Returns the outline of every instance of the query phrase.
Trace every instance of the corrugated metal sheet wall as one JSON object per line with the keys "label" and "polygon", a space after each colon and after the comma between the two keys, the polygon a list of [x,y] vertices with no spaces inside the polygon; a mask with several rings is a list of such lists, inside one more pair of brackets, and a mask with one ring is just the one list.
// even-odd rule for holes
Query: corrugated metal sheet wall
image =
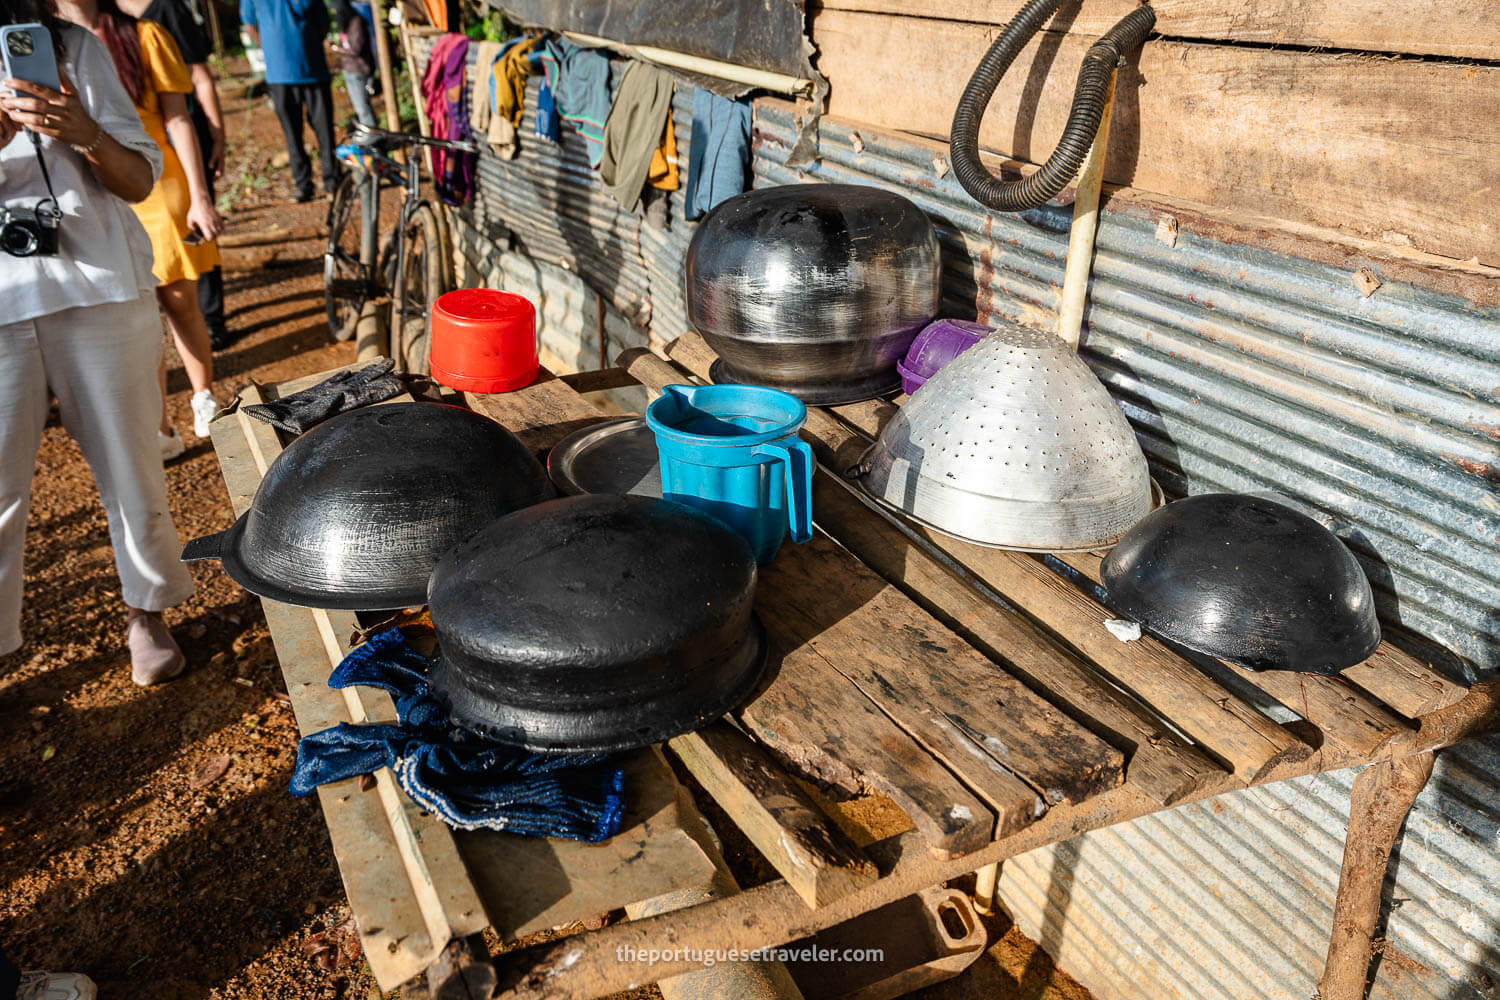
{"label": "corrugated metal sheet wall", "polygon": [[[1384,620],[1427,636],[1488,669],[1500,666],[1500,510],[1496,484],[1500,477],[1500,312],[1393,283],[1366,300],[1345,271],[1183,234],[1172,248],[1156,240],[1152,220],[1106,212],[1100,223],[1083,354],[1131,419],[1156,475],[1173,494],[1277,489],[1335,514],[1375,584]],[[760,183],[781,184],[807,179],[888,185],[912,197],[938,224],[945,254],[945,308],[955,315],[997,316],[1046,329],[1055,317],[1067,243],[1069,211],[1050,207],[1018,216],[984,211],[949,177],[938,178],[927,147],[853,135],[846,126],[823,124],[821,164],[803,173],[783,165],[795,125],[783,110],[758,108],[756,172]]]}
{"label": "corrugated metal sheet wall", "polygon": [[[1084,355],[1129,416],[1158,476],[1173,492],[1276,489],[1332,512],[1377,585],[1383,616],[1466,657],[1480,674],[1500,667],[1500,507],[1495,484],[1500,466],[1500,313],[1457,299],[1391,283],[1366,300],[1339,269],[1183,233],[1172,248],[1155,239],[1152,219],[1110,211],[1101,219]],[[1075,839],[1008,862],[1000,889],[1019,922],[1102,999],[1292,997],[1312,995],[1331,913],[1353,772],[1341,772],[1230,795]],[[1476,1000],[1500,989],[1500,739],[1447,751],[1407,827],[1375,996]],[[800,172],[784,166],[795,123],[779,105],[762,105],[756,112],[756,184],[838,181],[889,186],[914,198],[938,224],[945,254],[945,312],[1048,327],[1057,306],[1069,213],[1051,206],[1019,216],[987,214],[939,171],[929,148],[823,123],[821,163]],[[553,235],[542,218],[527,250],[565,261],[587,280],[596,267],[615,275],[642,266],[653,346],[683,332],[682,261],[690,230],[675,194],[667,232],[636,225],[634,236],[580,242]],[[483,263],[494,235],[553,206],[574,225],[601,217],[596,184],[586,190],[565,150],[483,167],[483,200],[471,210],[464,256]],[[594,285],[615,313],[631,310],[635,278]],[[681,162],[687,163],[689,96],[680,90],[675,108]],[[509,265],[478,271],[511,280]],[[607,234],[633,231],[613,218]]]}

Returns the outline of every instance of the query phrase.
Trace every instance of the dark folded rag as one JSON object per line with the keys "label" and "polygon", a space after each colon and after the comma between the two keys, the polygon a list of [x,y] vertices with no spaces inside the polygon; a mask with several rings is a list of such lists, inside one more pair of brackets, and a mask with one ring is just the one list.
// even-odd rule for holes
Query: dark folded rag
{"label": "dark folded rag", "polygon": [[382,359],[362,368],[338,372],[314,386],[270,402],[245,406],[245,413],[293,434],[300,434],[335,415],[394,397],[406,389],[400,377],[393,373],[394,360]]}
{"label": "dark folded rag", "polygon": [[400,629],[391,628],[351,651],[330,676],[329,687],[374,686],[389,691],[396,700],[399,725],[337,725],[301,739],[290,789],[294,795],[310,795],[317,786],[390,766],[399,784],[416,803],[459,829],[492,829],[524,835],[560,837],[591,842],[603,841],[618,832],[624,809],[624,772],[605,754],[538,754],[496,743],[450,723],[445,712],[427,687],[427,659],[407,644]]}

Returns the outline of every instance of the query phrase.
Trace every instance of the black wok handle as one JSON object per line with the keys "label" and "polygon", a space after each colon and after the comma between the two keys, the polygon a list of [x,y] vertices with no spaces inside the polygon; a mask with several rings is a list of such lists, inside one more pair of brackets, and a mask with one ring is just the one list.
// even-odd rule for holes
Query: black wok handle
{"label": "black wok handle", "polygon": [[211,560],[221,560],[228,531],[224,531],[190,540],[184,547],[180,559],[184,562],[189,562]]}

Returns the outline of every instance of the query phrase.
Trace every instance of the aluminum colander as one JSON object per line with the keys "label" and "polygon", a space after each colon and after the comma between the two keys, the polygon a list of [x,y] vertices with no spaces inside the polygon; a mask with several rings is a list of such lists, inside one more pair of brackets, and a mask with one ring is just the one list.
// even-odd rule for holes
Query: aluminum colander
{"label": "aluminum colander", "polygon": [[1146,461],[1129,424],[1098,379],[1059,337],[1002,322],[997,330],[936,373],[891,419],[852,474],[874,499],[942,533],[987,546],[1034,551],[1088,550],[1108,547],[1151,509],[1151,485]]}

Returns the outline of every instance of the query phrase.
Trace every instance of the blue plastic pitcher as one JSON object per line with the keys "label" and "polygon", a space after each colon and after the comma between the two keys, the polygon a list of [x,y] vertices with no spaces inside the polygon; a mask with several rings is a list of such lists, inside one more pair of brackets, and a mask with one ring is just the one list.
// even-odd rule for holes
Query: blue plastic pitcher
{"label": "blue plastic pitcher", "polygon": [[807,415],[802,401],[777,389],[744,385],[669,385],[647,409],[646,422],[657,438],[663,497],[699,508],[725,522],[749,542],[760,565],[771,562],[789,529],[795,542],[811,539],[811,488],[815,460],[809,446],[796,437]]}

